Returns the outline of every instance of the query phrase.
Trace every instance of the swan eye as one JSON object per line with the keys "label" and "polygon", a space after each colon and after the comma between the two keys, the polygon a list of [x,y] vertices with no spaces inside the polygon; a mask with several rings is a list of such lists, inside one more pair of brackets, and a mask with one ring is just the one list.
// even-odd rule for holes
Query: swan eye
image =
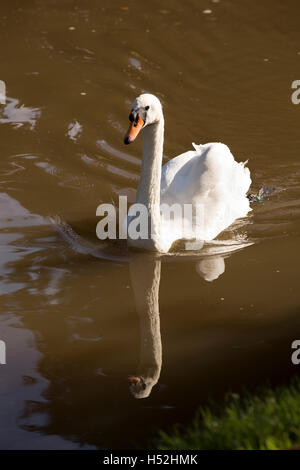
{"label": "swan eye", "polygon": [[146,106],[145,109],[146,111],[149,110],[150,106]]}

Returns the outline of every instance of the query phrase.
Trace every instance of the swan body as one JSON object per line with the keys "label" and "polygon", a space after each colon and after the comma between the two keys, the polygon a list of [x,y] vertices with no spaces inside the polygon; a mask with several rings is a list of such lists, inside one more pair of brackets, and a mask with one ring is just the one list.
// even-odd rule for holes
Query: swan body
{"label": "swan body", "polygon": [[[251,183],[250,172],[245,163],[236,162],[228,147],[221,143],[209,143],[202,145],[193,144],[194,149],[186,152],[174,158],[162,166],[164,127],[164,120],[161,103],[153,94],[142,94],[134,101],[130,117],[132,123],[124,140],[126,144],[131,143],[141,129],[142,133],[143,151],[141,175],[137,193],[137,203],[143,204],[147,208],[151,232],[147,238],[128,239],[129,245],[135,247],[153,251],[168,252],[174,242],[181,239],[192,240],[211,241],[238,218],[245,217],[251,209],[247,196],[247,192]],[[170,218],[170,210],[173,206],[174,210]]]}

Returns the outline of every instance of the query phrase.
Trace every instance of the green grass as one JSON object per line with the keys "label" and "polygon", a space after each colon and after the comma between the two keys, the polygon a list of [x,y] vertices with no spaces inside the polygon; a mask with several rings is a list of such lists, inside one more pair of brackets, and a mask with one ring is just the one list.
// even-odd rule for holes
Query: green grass
{"label": "green grass", "polygon": [[294,378],[289,386],[282,386],[273,390],[269,387],[264,387],[257,395],[243,394],[242,398],[237,395],[232,395],[229,401],[222,406],[213,403],[206,407],[199,409],[191,425],[181,430],[177,427],[169,433],[160,432],[160,439],[157,447],[162,450],[172,449],[176,450],[191,449],[207,450],[236,449],[265,449],[270,450],[287,449],[300,447],[300,378]]}

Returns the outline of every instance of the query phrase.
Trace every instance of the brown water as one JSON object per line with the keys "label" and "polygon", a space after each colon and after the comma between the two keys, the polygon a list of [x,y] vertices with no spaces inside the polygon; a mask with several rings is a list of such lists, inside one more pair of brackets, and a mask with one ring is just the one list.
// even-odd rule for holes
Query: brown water
{"label": "brown water", "polygon": [[[259,0],[116,1],[65,0],[5,1],[1,5],[1,78],[7,86],[7,105],[0,105],[1,178],[0,199],[1,300],[0,339],[7,341],[7,365],[0,365],[0,448],[127,448],[144,445],[160,430],[189,420],[198,406],[213,398],[222,400],[230,391],[238,392],[245,386],[250,389],[267,381],[283,383],[299,369],[291,364],[291,341],[300,338],[299,244],[300,238],[300,106],[291,104],[291,83],[300,77],[299,0]],[[263,185],[277,188],[269,199],[253,206],[253,212],[199,252],[180,252],[161,257],[130,252],[124,243],[102,243],[95,237],[96,207],[103,202],[117,201],[119,194],[126,194],[134,201],[141,160],[140,140],[128,148],[122,144],[132,100],[144,90],[157,94],[163,102],[166,122],[165,154],[169,159],[191,148],[191,142],[223,141],[240,161],[249,159],[254,191]],[[129,391],[128,376],[148,375],[148,383],[142,392],[134,379]],[[149,398],[137,399],[144,392]]]}

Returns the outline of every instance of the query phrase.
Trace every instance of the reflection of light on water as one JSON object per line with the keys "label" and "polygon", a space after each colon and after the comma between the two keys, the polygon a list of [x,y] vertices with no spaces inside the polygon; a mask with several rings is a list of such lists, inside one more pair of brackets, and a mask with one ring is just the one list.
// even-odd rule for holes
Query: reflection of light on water
{"label": "reflection of light on water", "polygon": [[72,339],[76,341],[91,342],[97,342],[103,339],[103,338],[99,336],[93,337],[84,337],[77,333],[75,333],[72,335]]}
{"label": "reflection of light on water", "polygon": [[140,71],[142,71],[142,68],[141,63],[137,58],[129,57],[128,62],[129,60],[130,65],[139,70]]}
{"label": "reflection of light on water", "polygon": [[82,131],[82,126],[76,119],[75,121],[69,124],[67,134],[71,140],[76,141],[80,135]]}
{"label": "reflection of light on water", "polygon": [[204,245],[203,249],[202,254],[206,254],[210,255],[215,254],[225,254],[234,252],[252,245],[254,244],[254,241],[249,240],[246,236],[241,236],[231,240],[216,240],[212,241],[205,245]]}
{"label": "reflection of light on water", "polygon": [[[41,227],[48,224],[43,217],[31,213],[16,200],[5,193],[0,193],[0,270],[1,274],[0,287],[0,295],[12,293],[24,288],[27,283],[15,281],[16,277],[12,275],[14,272],[14,264],[20,260],[41,250],[36,246],[23,246],[23,236],[19,233],[15,233],[16,229],[28,227]],[[8,231],[12,229],[12,234]]]}
{"label": "reflection of light on water", "polygon": [[29,227],[47,225],[46,221],[41,215],[34,214],[29,211],[24,207],[18,201],[7,194],[3,192],[4,193],[0,193],[0,229],[6,229],[9,227]]}
{"label": "reflection of light on water", "polygon": [[12,124],[16,129],[23,126],[28,123],[30,130],[33,130],[36,124],[37,119],[41,116],[41,112],[39,108],[33,108],[24,106],[19,104],[19,99],[7,98],[8,103],[4,108],[2,115],[5,116],[0,118],[0,123],[8,123]]}
{"label": "reflection of light on water", "polygon": [[141,166],[141,161],[137,158],[130,155],[114,148],[110,145],[103,139],[99,140],[97,140],[97,146],[102,150],[108,153],[109,155],[114,157],[125,163],[132,163],[135,167],[140,168]]}
{"label": "reflection of light on water", "polygon": [[47,173],[51,175],[57,175],[58,171],[56,167],[55,166],[50,164],[47,162],[36,162],[35,165],[40,168],[41,168]]}

